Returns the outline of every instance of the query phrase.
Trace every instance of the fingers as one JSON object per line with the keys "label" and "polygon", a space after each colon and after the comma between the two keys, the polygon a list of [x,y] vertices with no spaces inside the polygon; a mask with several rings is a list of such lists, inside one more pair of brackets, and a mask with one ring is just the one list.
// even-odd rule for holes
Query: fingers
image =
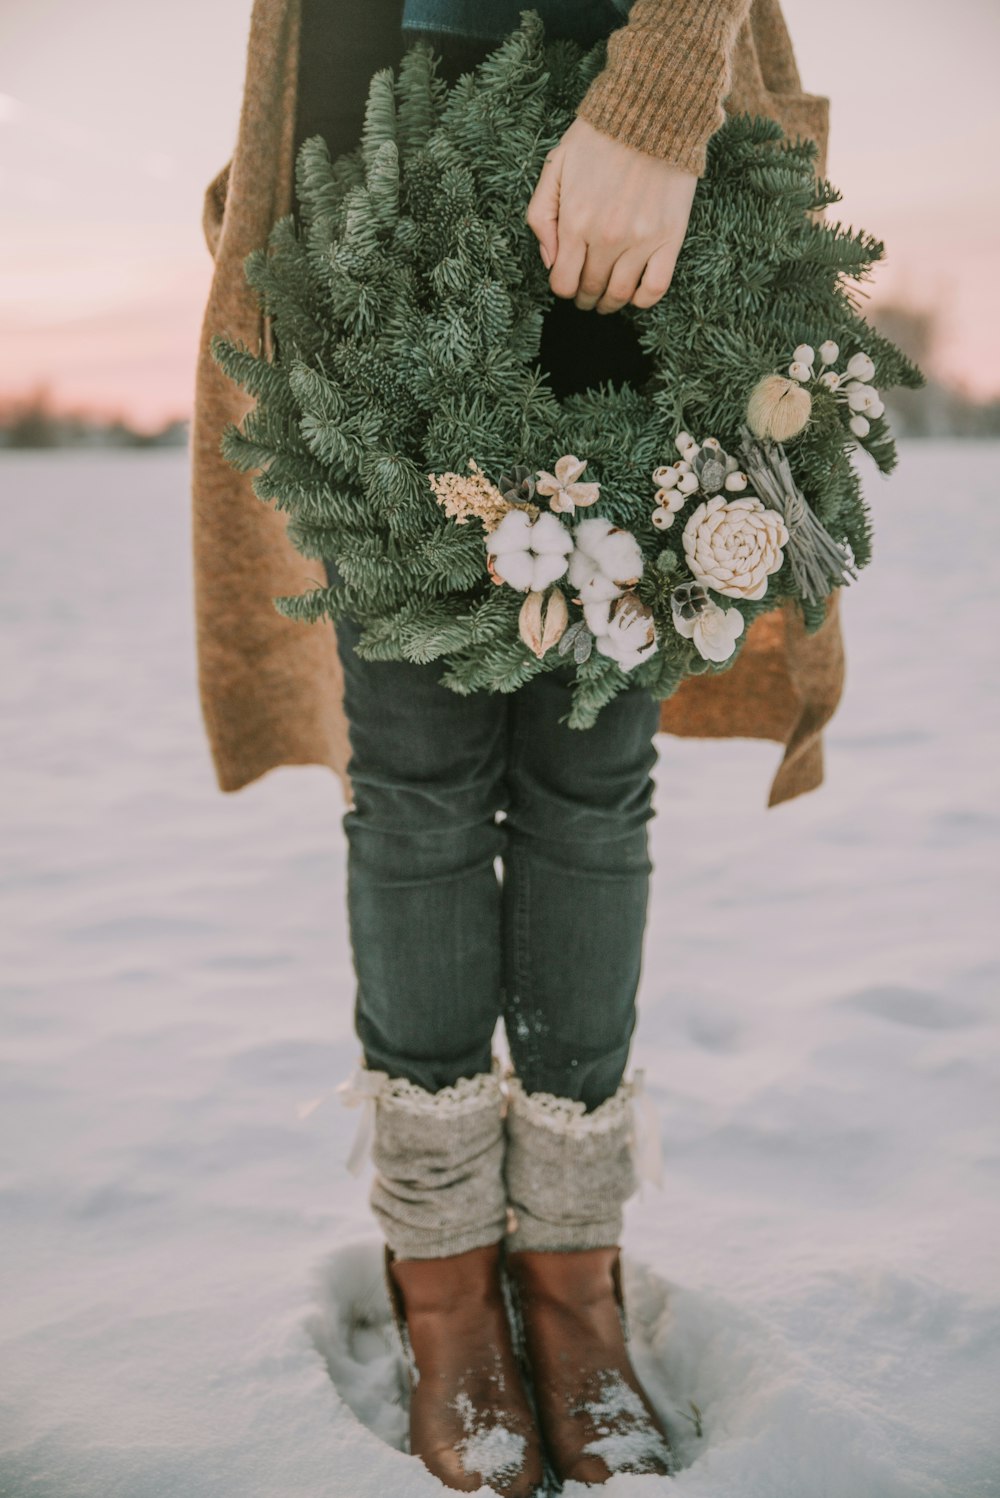
{"label": "fingers", "polygon": [[604,294],[615,265],[615,252],[612,247],[600,244],[591,243],[586,246],[586,253],[576,288],[559,294],[574,296],[575,304],[580,310],[592,310]]}
{"label": "fingers", "polygon": [[656,304],[667,291],[671,283],[680,246],[665,244],[658,247],[647,260],[639,285],[630,299],[633,305],[640,308],[647,308]]}
{"label": "fingers", "polygon": [[526,221],[538,240],[541,257],[547,269],[551,269],[556,261],[559,247],[558,223],[559,213],[561,168],[562,155],[556,147],[546,157],[525,215]]}
{"label": "fingers", "polygon": [[614,265],[603,294],[596,304],[596,312],[601,315],[617,311],[631,301],[642,276],[646,261],[643,251],[630,250],[620,256]]}
{"label": "fingers", "polygon": [[587,256],[587,245],[581,236],[567,231],[565,226],[560,226],[558,254],[549,276],[549,284],[554,294],[564,298],[573,298],[577,293]]}

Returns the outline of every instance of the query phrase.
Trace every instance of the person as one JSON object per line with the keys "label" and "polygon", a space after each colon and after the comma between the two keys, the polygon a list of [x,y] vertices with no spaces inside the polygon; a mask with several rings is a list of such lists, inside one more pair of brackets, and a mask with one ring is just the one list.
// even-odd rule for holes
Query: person
{"label": "person", "polygon": [[[540,1489],[546,1461],[558,1479],[604,1483],[615,1470],[669,1473],[670,1441],[629,1360],[620,1253],[623,1206],[636,1188],[636,1076],[627,1080],[652,869],[648,846],[661,707],[643,688],[627,685],[585,733],[565,726],[574,667],[564,662],[510,694],[457,695],[440,684],[441,664],[362,660],[356,651],[360,629],[349,617],[336,625],[337,686],[348,726],[347,897],[361,1066],[346,1095],[373,1108],[371,1206],[385,1238],[387,1282],[411,1369],[410,1448],[449,1487],[474,1492],[484,1481],[511,1498]],[[824,131],[823,99],[810,118],[776,3],[745,0],[535,0],[549,35],[607,44],[607,62],[543,166],[526,212],[555,297],[543,323],[540,362],[558,396],[606,379],[642,381],[646,362],[622,307],[652,305],[668,292],[709,139],[735,95],[757,112],[776,113],[759,67],[770,54],[772,82],[785,81],[786,113]],[[369,80],[420,36],[433,44],[444,76],[454,79],[481,60],[519,20],[513,0],[300,0],[278,16],[271,16],[271,67],[286,72],[272,87],[280,113],[282,173],[302,140],[322,133],[334,156],[357,145]],[[492,1044],[502,1019],[511,1065],[503,1077]],[[194,445],[211,440],[210,401],[202,401]],[[229,178],[210,188],[209,203],[228,209]],[[281,0],[257,0],[258,50],[264,10]],[[243,121],[254,106],[249,74]],[[811,746],[824,716],[809,722]]]}

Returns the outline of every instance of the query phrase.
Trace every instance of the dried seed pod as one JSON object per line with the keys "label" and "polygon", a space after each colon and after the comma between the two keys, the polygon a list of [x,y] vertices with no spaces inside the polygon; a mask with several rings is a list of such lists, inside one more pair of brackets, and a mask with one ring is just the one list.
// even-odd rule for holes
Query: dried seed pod
{"label": "dried seed pod", "polygon": [[568,623],[568,610],[565,597],[559,587],[553,587],[546,592],[534,590],[527,593],[519,613],[519,637],[539,659],[562,638]]}
{"label": "dried seed pod", "polygon": [[801,384],[780,375],[766,375],[750,394],[747,411],[747,422],[754,435],[761,439],[783,442],[799,434],[807,425],[811,415],[812,401],[810,394]]}

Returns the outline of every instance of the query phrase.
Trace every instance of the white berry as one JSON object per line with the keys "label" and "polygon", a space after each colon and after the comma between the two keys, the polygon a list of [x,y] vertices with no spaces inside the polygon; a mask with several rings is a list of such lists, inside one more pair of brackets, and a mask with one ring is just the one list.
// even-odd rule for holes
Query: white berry
{"label": "white berry", "polygon": [[823,365],[832,365],[837,361],[840,352],[838,344],[832,340],[827,340],[820,346],[819,351],[820,360]]}
{"label": "white berry", "polygon": [[863,353],[858,353],[849,360],[847,366],[847,373],[853,378],[862,382],[868,382],[874,377],[875,367],[869,356]]}
{"label": "white berry", "polygon": [[813,365],[815,360],[815,350],[809,345],[803,344],[796,347],[793,354],[793,361],[804,365],[808,367]]}
{"label": "white berry", "polygon": [[862,415],[856,415],[851,418],[849,425],[852,432],[855,436],[862,439],[868,435],[870,431],[870,424],[866,417]]}
{"label": "white berry", "polygon": [[662,505],[654,509],[651,516],[653,525],[658,529],[667,529],[673,524],[674,518],[674,512]]}
{"label": "white berry", "polygon": [[789,365],[788,370],[789,377],[801,383],[806,383],[812,378],[812,370],[810,365],[803,361],[796,360]]}
{"label": "white berry", "polygon": [[748,481],[747,477],[742,471],[735,471],[727,475],[724,486],[727,491],[734,493],[739,493],[746,489]]}
{"label": "white berry", "polygon": [[665,465],[655,469],[652,475],[653,481],[660,489],[670,489],[676,485],[680,476],[679,470],[671,465]]}

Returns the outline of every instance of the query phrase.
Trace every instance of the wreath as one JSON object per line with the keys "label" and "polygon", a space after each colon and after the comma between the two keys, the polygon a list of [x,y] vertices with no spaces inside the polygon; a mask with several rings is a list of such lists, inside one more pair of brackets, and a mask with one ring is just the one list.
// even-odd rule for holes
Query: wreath
{"label": "wreath", "polygon": [[274,602],[281,614],[303,621],[355,617],[363,659],[442,660],[441,682],[455,692],[514,691],[535,674],[567,663],[573,669],[569,726],[584,729],[630,680],[667,699],[687,676],[730,668],[756,615],[795,599],[809,633],[822,625],[832,589],[846,585],[871,558],[872,526],[853,455],[860,446],[886,474],[896,457],[879,390],[922,384],[920,372],[861,316],[861,286],[884,251],[878,240],[817,216],[840,195],[815,175],[816,144],[791,140],[768,118],[731,117],[713,137],[670,290],[652,309],[625,308],[650,369],[641,385],[606,382],[559,400],[538,361],[543,314],[554,298],[524,213],[546,152],[557,142],[605,57],[604,42],[586,51],[566,39],[546,43],[538,14],[525,11],[520,25],[473,71],[447,85],[426,42],[372,80],[359,148],[333,161],[320,136],[303,142],[295,162],[300,214],[281,217],[245,269],[275,332],[271,358],[219,337],[212,349],[223,370],[255,399],[248,416],[222,436],[226,460],[253,475],[255,494],[287,513],[290,540],[308,558],[333,560],[335,580]]}

